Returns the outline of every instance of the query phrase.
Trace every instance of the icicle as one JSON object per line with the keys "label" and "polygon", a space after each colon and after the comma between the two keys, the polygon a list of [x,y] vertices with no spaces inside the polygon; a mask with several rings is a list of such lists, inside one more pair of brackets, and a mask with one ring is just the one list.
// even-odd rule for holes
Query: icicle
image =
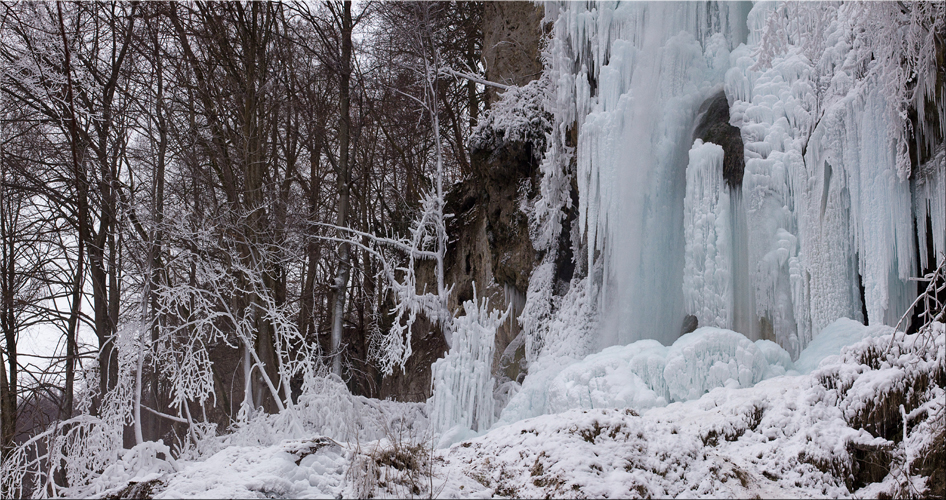
{"label": "icicle", "polygon": [[431,366],[433,394],[427,404],[431,411],[431,424],[438,432],[445,432],[457,426],[479,432],[486,430],[492,425],[494,418],[494,380],[491,373],[495,343],[496,330],[507,318],[509,311],[489,310],[487,298],[477,302],[474,291],[474,299],[463,303],[465,314],[454,320],[454,341],[451,349],[445,357],[438,360]]}
{"label": "icicle", "polygon": [[[941,147],[929,162],[918,169],[913,182],[913,197],[917,236],[919,246],[920,264],[923,269],[929,269],[933,263],[938,265],[942,263],[943,256],[946,252],[946,149]],[[934,255],[928,255],[927,222],[931,225],[933,239],[932,244]]]}

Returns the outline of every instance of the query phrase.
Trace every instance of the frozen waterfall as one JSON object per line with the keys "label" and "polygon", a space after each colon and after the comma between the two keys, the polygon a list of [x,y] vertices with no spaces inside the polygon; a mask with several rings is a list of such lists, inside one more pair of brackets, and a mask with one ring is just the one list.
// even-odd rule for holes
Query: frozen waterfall
{"label": "frozen waterfall", "polygon": [[[579,232],[587,243],[583,258],[600,286],[597,349],[651,338],[670,346],[679,335],[685,315],[696,315],[700,325],[734,329],[753,340],[772,339],[795,357],[824,328],[842,316],[872,324],[895,324],[917,293],[911,278],[936,258],[927,252],[927,216],[931,224],[933,253],[946,252],[946,186],[941,145],[927,165],[908,179],[898,169],[897,141],[880,69],[875,68],[863,45],[854,44],[857,4],[806,11],[804,6],[718,2],[566,2],[549,5],[547,14],[554,23],[550,68],[558,87],[552,103],[558,131],[577,130],[574,152],[579,193]],[[741,185],[730,186],[722,178],[723,149],[717,144],[694,140],[694,127],[701,105],[722,88],[729,104],[730,124],[739,128],[744,146],[745,165]],[[775,48],[764,43],[767,31],[782,37]]]}
{"label": "frozen waterfall", "polygon": [[[685,309],[683,286],[685,253],[684,198],[688,188],[686,171],[695,118],[702,103],[719,90],[730,63],[730,48],[745,40],[747,5],[739,3],[707,4],[687,2],[568,4],[561,5],[555,33],[553,66],[559,73],[558,103],[570,108],[557,114],[578,122],[577,177],[580,194],[580,231],[586,233],[588,269],[600,262],[603,269],[601,303],[603,314],[598,347],[627,343],[644,338],[654,338],[669,346],[678,336]],[[723,295],[707,300],[732,302]]]}

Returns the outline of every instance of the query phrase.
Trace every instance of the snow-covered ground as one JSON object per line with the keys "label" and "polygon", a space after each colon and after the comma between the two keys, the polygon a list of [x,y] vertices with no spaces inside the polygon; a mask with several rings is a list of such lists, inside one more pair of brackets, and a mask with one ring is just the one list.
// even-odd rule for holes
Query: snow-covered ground
{"label": "snow-covered ground", "polygon": [[[443,498],[544,497],[613,498],[658,497],[797,498],[902,496],[905,488],[922,495],[931,472],[927,457],[942,452],[946,398],[942,387],[946,368],[946,326],[935,322],[931,334],[903,336],[891,344],[892,328],[870,328],[840,319],[830,342],[814,343],[798,362],[812,364],[810,374],[793,369],[743,388],[734,379],[693,399],[642,409],[621,405],[587,408],[576,402],[573,408],[505,424],[501,422],[481,435],[438,450],[418,406],[353,399],[364,416],[374,411],[384,437],[369,425],[348,432],[349,441],[338,442],[313,429],[320,421],[326,434],[340,435],[340,428],[321,416],[304,416],[296,422],[310,422],[268,444],[279,432],[248,446],[248,435],[261,436],[260,431],[244,428],[231,436],[212,438],[207,453],[186,452],[187,459],[166,460],[168,454],[150,443],[129,451],[92,484],[94,497],[150,495],[159,498],[262,498],[439,497]],[[318,414],[334,405],[309,405],[295,409]],[[289,420],[269,419],[267,425],[276,428]],[[720,331],[708,329],[696,336],[711,337]],[[577,362],[576,366],[594,366],[594,359]],[[889,428],[890,423],[906,422],[906,428]],[[878,419],[890,407],[896,414]],[[903,404],[913,410],[899,416]],[[842,346],[843,332],[852,346]]]}

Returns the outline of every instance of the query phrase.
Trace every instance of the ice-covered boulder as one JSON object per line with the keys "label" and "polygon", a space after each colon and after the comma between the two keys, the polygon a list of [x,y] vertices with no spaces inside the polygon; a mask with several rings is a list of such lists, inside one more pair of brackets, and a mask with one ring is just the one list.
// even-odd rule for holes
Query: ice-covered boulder
{"label": "ice-covered boulder", "polygon": [[640,409],[666,405],[668,401],[666,386],[663,382],[663,372],[667,348],[654,340],[644,340],[625,346],[614,346],[589,356],[580,362],[567,367],[552,379],[548,387],[548,409],[552,414],[575,408],[589,409],[598,408],[630,407]]}
{"label": "ice-covered boulder", "polygon": [[843,318],[834,322],[817,335],[794,364],[788,352],[776,343],[768,340],[752,341],[740,333],[723,328],[703,327],[682,336],[668,347],[650,338],[622,346],[613,346],[579,360],[567,357],[543,358],[533,365],[521,388],[503,410],[498,422],[499,426],[548,413],[560,413],[570,409],[629,408],[644,410],[677,402],[697,399],[717,387],[738,388],[750,387],[765,379],[786,375],[791,376],[809,373],[825,359],[840,354],[843,347],[854,344],[866,338],[890,333],[893,328],[885,326],[869,327],[851,319]]}

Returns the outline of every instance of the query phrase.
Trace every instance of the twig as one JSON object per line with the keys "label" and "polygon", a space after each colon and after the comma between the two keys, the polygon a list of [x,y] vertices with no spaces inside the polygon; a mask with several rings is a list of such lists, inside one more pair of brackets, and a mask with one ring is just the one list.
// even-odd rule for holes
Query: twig
{"label": "twig", "polygon": [[512,86],[510,86],[490,81],[468,73],[456,71],[448,67],[440,67],[440,73],[460,78],[462,78],[487,86],[489,86],[503,90],[508,90],[512,88]]}

